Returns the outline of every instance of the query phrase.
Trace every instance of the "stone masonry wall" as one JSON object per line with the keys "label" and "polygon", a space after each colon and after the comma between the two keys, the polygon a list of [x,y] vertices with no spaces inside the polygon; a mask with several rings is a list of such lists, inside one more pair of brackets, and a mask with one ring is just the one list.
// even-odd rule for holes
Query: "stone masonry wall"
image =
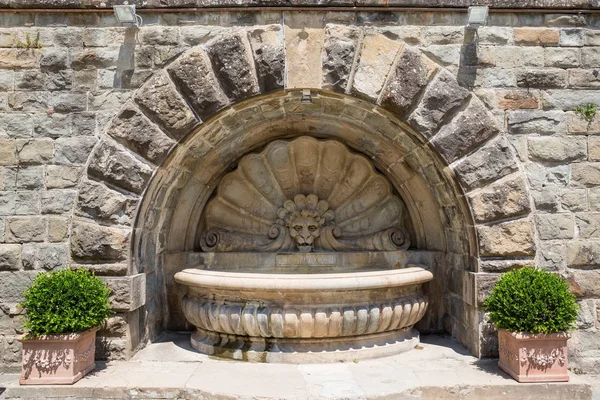
{"label": "stone masonry wall", "polygon": [[[119,27],[110,14],[77,14],[0,14],[0,364],[4,369],[18,366],[21,346],[15,339],[21,332],[18,305],[23,290],[38,272],[82,264],[105,277],[114,289],[113,303],[118,313],[101,333],[102,356],[127,358],[143,340],[144,326],[137,327],[146,297],[144,281],[130,263],[130,230],[136,216],[137,196],[144,188],[135,184],[127,190],[96,182],[88,167],[90,156],[110,121],[148,78],[194,46],[202,44],[226,30],[255,30],[266,25],[283,30],[286,12],[247,12],[143,14],[145,25],[138,30]],[[479,303],[502,271],[527,263],[551,270],[567,278],[583,309],[571,343],[572,367],[583,372],[600,372],[600,115],[589,123],[574,113],[575,107],[590,102],[600,104],[600,15],[491,14],[490,26],[479,29],[477,36],[464,30],[465,13],[425,13],[330,12],[318,14],[335,31],[339,25],[366,27],[421,51],[439,67],[447,69],[493,113],[519,158],[518,170],[527,176],[527,182],[511,181],[511,170],[489,164],[494,154],[482,155],[474,171],[489,171],[507,176],[492,189],[478,189],[468,194],[475,222],[495,221],[479,231],[479,252],[482,257],[475,289]],[[537,239],[512,228],[511,221],[529,211],[530,205],[512,193],[529,193],[533,215],[531,221]],[[150,157],[143,163],[158,164],[181,132],[171,132],[175,139],[160,135],[162,146],[145,149]],[[358,37],[350,37],[345,47],[342,40],[329,50],[342,59],[352,53]],[[337,81],[349,78],[338,66],[322,65],[330,78]],[[512,208],[511,219],[497,220],[492,203]],[[39,35],[40,49],[19,49],[16,45]],[[113,228],[88,229],[87,220]],[[142,117],[139,131],[153,135]],[[153,140],[140,137],[135,142],[145,146]],[[109,261],[98,257],[91,263],[94,255],[110,254]],[[503,237],[520,250],[504,246]],[[110,148],[103,153],[110,167]],[[113,174],[127,176],[127,170],[115,170]],[[501,263],[493,258],[500,254],[505,258]],[[132,165],[139,162],[133,155]]]}

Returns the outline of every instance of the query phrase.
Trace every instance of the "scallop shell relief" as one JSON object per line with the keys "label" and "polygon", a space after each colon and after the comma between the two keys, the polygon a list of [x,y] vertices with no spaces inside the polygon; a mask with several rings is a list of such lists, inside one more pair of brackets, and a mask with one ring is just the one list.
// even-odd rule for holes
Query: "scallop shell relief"
{"label": "scallop shell relief", "polygon": [[206,229],[200,239],[200,246],[205,251],[296,251],[305,252],[316,251],[405,250],[409,244],[409,237],[402,224],[403,202],[392,194],[391,187],[386,178],[376,172],[367,158],[350,152],[343,144],[333,140],[321,141],[304,136],[291,141],[273,141],[260,153],[246,155],[240,161],[236,170],[226,175],[219,184],[216,195],[209,203],[204,216]]}

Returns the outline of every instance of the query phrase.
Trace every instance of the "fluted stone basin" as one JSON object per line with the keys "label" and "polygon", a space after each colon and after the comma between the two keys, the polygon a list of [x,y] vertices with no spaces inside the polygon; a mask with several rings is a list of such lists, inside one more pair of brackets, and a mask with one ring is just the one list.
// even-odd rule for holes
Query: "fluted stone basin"
{"label": "fluted stone basin", "polygon": [[[422,284],[432,279],[433,275],[422,265],[402,264],[402,252],[358,252],[354,253],[297,253],[293,254],[213,253],[205,257],[206,264],[179,272],[175,276],[176,281],[190,288],[182,301],[182,308],[186,318],[197,328],[192,337],[192,346],[200,352],[236,359],[260,362],[284,362],[295,363],[328,362],[376,357],[398,353],[414,348],[419,342],[418,332],[412,326],[424,316],[429,301],[423,293]],[[238,265],[228,263],[237,259]]]}

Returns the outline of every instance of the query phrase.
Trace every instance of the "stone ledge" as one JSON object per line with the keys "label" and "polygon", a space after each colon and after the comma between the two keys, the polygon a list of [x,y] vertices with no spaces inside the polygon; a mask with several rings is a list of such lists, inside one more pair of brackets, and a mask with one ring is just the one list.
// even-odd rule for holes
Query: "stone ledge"
{"label": "stone ledge", "polygon": [[[465,8],[475,3],[471,0],[439,0],[434,3],[430,0],[337,0],[330,3],[317,0],[298,0],[292,1],[282,0],[191,0],[184,2],[177,0],[134,0],[129,2],[139,8],[177,8],[210,7],[218,8],[233,7],[237,8],[250,7],[283,7],[287,8],[306,7],[382,7],[406,7],[441,8]],[[568,9],[592,9],[600,7],[600,1],[596,0],[479,0],[476,5],[488,5],[494,8]],[[81,9],[110,9],[114,2],[107,2],[103,0],[63,0],[59,1],[53,0],[0,0],[0,8],[14,8]]]}

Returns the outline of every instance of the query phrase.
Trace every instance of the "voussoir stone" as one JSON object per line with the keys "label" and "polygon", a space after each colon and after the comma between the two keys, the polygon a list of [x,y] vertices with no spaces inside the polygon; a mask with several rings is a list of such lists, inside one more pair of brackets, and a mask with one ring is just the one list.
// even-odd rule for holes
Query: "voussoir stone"
{"label": "voussoir stone", "polygon": [[468,195],[471,205],[471,209],[476,222],[480,223],[493,221],[516,216],[530,212],[530,205],[525,182],[520,174],[514,174],[506,179],[493,183],[487,187]]}
{"label": "voussoir stone", "polygon": [[215,74],[228,98],[232,101],[238,101],[243,99],[260,93],[257,80],[250,47],[245,38],[238,34],[220,37],[207,44],[207,50]]}
{"label": "voussoir stone", "polygon": [[166,72],[159,72],[155,76],[141,88],[136,95],[135,100],[139,104],[143,111],[172,137],[176,139],[182,138],[186,134],[196,125],[197,121],[194,115],[190,109],[170,81]]}
{"label": "voussoir stone", "polygon": [[89,181],[84,181],[80,187],[76,209],[76,214],[82,216],[89,217],[96,220],[102,220],[109,221],[120,224],[130,224],[133,220],[137,203],[136,199],[121,194],[108,188],[102,184]]}
{"label": "voussoir stone", "polygon": [[323,88],[345,93],[348,84],[360,36],[360,30],[356,27],[332,24],[328,24],[325,29],[325,40],[323,50]]}
{"label": "voussoir stone", "polygon": [[419,52],[410,48],[405,46],[400,56],[391,80],[388,86],[382,102],[383,106],[390,109],[401,117],[405,117],[414,105],[420,94],[422,92],[437,69],[437,66],[430,60]]}
{"label": "voussoir stone", "polygon": [[443,127],[432,140],[433,145],[449,164],[478,147],[499,133],[499,128],[495,119],[485,107],[479,99],[473,97],[466,109],[462,112],[449,124]]}
{"label": "voussoir stone", "polygon": [[253,52],[258,80],[259,85],[263,92],[284,88],[285,56],[283,30],[280,25],[271,25],[248,31],[248,38]]}
{"label": "voussoir stone", "polygon": [[445,118],[456,109],[458,109],[469,96],[469,91],[459,85],[455,77],[447,71],[444,70],[439,72],[427,88],[420,103],[411,115],[409,116],[408,121],[413,127],[427,137],[431,137],[444,122]]}
{"label": "voussoir stone", "polygon": [[129,231],[121,229],[76,221],[73,226],[71,244],[71,253],[73,260],[81,262],[114,261],[121,261],[127,258],[129,238]]}
{"label": "voussoir stone", "polygon": [[156,164],[160,164],[167,154],[169,150],[175,142],[161,131],[139,111],[135,107],[131,106],[121,111],[118,116],[114,119],[107,133],[117,141],[148,160]]}
{"label": "voussoir stone", "polygon": [[178,60],[168,68],[169,73],[181,92],[192,106],[201,119],[206,119],[229,104],[229,100],[222,91],[213,72],[207,55],[200,49],[194,49]]}
{"label": "voussoir stone", "polygon": [[529,219],[519,219],[521,220],[510,221],[488,226],[478,226],[477,229],[479,239],[481,256],[529,256],[534,255],[536,247],[532,223]]}
{"label": "voussoir stone", "polygon": [[140,161],[123,149],[114,144],[104,141],[95,150],[91,157],[90,163],[88,167],[88,173],[92,176],[111,184],[121,188],[138,194],[142,192],[151,176],[153,170],[147,165]]}
{"label": "voussoir stone", "polygon": [[515,157],[506,138],[499,136],[486,144],[481,148],[454,166],[454,171],[465,190],[469,191],[477,187],[480,187],[516,171],[518,168]]}

